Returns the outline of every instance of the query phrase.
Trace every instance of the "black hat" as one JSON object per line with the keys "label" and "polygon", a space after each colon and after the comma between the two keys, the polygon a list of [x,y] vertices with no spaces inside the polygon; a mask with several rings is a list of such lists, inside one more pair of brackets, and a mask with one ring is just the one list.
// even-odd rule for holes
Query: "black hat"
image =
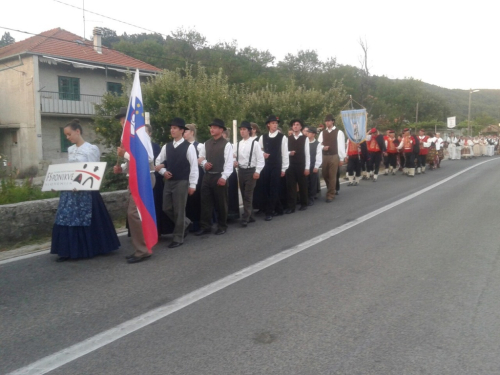
{"label": "black hat", "polygon": [[331,121],[335,122],[335,119],[333,115],[331,114],[327,114],[325,117],[324,121],[327,122],[327,121]]}
{"label": "black hat", "polygon": [[127,107],[121,107],[118,113],[114,117],[115,119],[119,119],[123,117],[126,117],[127,113]]}
{"label": "black hat", "polygon": [[217,126],[222,128],[223,130],[227,130],[223,121],[223,120],[215,118],[208,126]]}
{"label": "black hat", "polygon": [[290,127],[294,125],[293,124],[296,122],[299,122],[301,125],[301,129],[303,129],[305,125],[304,124],[302,120],[298,119],[292,119],[290,122]]}
{"label": "black hat", "polygon": [[275,121],[279,123],[280,122],[279,117],[278,117],[274,115],[269,115],[267,119],[265,124],[267,125],[269,123]]}
{"label": "black hat", "polygon": [[309,126],[307,127],[308,131],[308,132],[312,133],[317,134],[317,128],[315,127]]}
{"label": "black hat", "polygon": [[240,128],[244,128],[248,129],[249,132],[251,132],[252,128],[250,122],[246,121],[242,121],[239,127]]}
{"label": "black hat", "polygon": [[169,125],[170,126],[175,126],[181,129],[186,130],[187,130],[185,120],[181,118],[176,118],[172,119]]}

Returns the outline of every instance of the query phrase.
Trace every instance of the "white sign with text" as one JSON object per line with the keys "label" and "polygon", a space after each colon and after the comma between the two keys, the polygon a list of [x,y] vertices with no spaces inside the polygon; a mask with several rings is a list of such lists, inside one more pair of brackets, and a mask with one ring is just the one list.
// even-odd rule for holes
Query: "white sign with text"
{"label": "white sign with text", "polygon": [[58,164],[50,165],[48,169],[42,189],[42,191],[49,191],[53,190],[58,191],[68,191],[75,190],[80,191],[99,190],[102,181],[107,162],[76,162],[74,163]]}

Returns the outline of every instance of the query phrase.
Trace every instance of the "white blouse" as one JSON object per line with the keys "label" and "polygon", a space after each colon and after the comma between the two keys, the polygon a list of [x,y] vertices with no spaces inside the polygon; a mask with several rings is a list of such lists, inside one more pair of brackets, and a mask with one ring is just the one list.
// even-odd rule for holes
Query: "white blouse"
{"label": "white blouse", "polygon": [[100,162],[100,151],[98,147],[87,142],[86,142],[79,147],[75,145],[70,146],[68,149],[68,162]]}

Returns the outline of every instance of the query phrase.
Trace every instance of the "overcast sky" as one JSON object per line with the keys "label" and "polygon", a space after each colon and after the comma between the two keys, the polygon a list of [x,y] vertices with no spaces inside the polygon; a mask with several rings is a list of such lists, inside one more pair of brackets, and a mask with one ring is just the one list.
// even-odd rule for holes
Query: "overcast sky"
{"label": "overcast sky", "polygon": [[[316,50],[322,60],[335,56],[338,63],[360,66],[359,59],[362,54],[359,38],[366,39],[369,48],[368,53],[370,73],[395,78],[412,77],[441,87],[465,89],[500,89],[499,59],[498,32],[498,11],[494,0],[456,1],[433,0],[408,1],[372,0],[344,1],[304,1],[260,0],[246,1],[212,0],[142,1],[123,0],[60,0],[66,3],[91,11],[165,34],[182,27],[198,31],[212,43],[236,40],[241,48],[251,46],[261,50],[268,50],[280,61],[286,54],[308,49]],[[36,33],[59,27],[79,35],[84,33],[83,12],[52,0],[3,1],[0,26]],[[86,13],[86,37],[90,36],[94,26],[105,27],[130,34],[146,31],[92,14]],[[9,31],[17,42],[30,36],[25,34]],[[0,28],[0,35],[7,31]]]}

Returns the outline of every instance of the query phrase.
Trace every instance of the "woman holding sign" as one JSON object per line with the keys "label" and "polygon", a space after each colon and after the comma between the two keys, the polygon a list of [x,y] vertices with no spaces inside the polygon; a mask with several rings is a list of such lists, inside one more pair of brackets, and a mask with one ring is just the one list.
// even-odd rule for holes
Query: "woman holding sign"
{"label": "woman holding sign", "polygon": [[[60,257],[55,261],[60,262],[72,259],[89,258],[116,250],[120,245],[114,226],[99,191],[61,191],[60,199],[52,234],[51,254],[56,254]],[[68,148],[68,156],[69,162],[100,162],[100,152],[97,147],[86,142],[82,136],[82,128],[78,120],[73,120],[64,127],[64,135],[73,145]]]}

